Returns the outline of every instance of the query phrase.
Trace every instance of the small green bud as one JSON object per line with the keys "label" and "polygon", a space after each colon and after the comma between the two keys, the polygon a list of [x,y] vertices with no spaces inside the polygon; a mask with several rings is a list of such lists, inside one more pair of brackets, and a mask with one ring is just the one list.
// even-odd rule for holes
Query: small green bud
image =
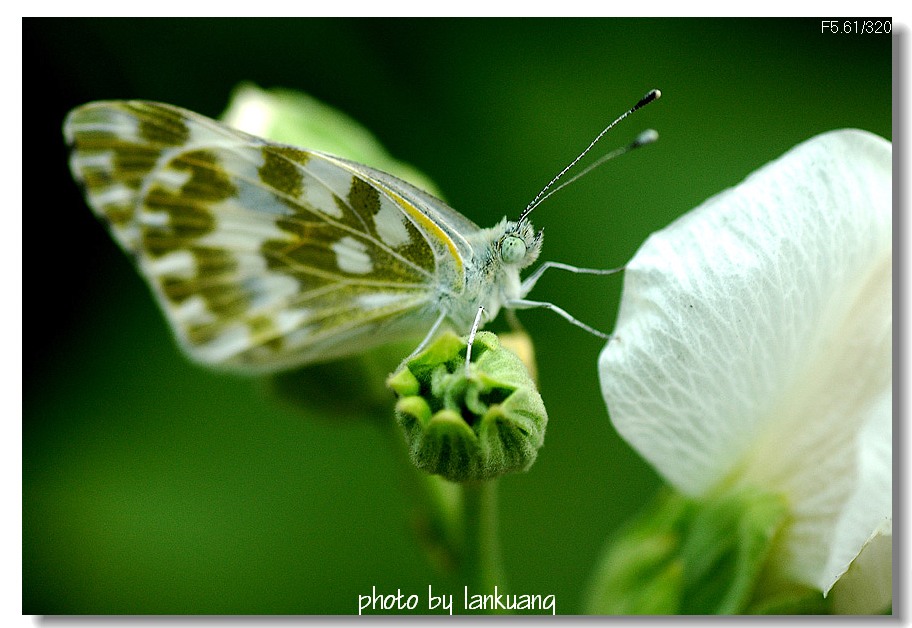
{"label": "small green bud", "polygon": [[390,377],[387,384],[399,397],[396,407],[397,420],[404,431],[413,463],[421,469],[453,481],[475,481],[492,479],[506,473],[526,470],[532,465],[543,442],[547,416],[543,402],[526,368],[515,354],[503,348],[494,334],[479,331],[473,344],[472,361],[467,371],[465,361],[466,341],[451,333],[444,334]]}

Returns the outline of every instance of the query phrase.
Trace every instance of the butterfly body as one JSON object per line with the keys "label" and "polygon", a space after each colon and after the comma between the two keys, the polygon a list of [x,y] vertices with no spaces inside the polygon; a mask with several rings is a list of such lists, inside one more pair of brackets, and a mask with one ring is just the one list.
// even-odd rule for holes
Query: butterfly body
{"label": "butterfly body", "polygon": [[542,237],[527,220],[503,222],[484,230],[436,198],[388,174],[327,154],[269,142],[174,106],[143,101],[108,101],[87,104],[70,112],[63,133],[73,149],[70,166],[94,212],[107,223],[116,241],[132,256],[151,287],[183,349],[200,363],[246,371],[271,371],[347,356],[381,344],[424,336],[444,325],[466,334],[481,305],[488,321],[502,308],[522,299],[531,287],[520,282],[520,271],[537,259]]}

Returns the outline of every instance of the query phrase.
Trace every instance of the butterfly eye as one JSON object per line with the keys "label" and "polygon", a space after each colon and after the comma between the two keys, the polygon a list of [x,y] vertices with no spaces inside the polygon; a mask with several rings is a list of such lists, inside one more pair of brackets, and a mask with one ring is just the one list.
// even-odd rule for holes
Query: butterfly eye
{"label": "butterfly eye", "polygon": [[501,248],[500,255],[503,262],[507,264],[515,264],[520,262],[525,258],[527,251],[526,245],[522,238],[513,235],[504,237],[501,243]]}

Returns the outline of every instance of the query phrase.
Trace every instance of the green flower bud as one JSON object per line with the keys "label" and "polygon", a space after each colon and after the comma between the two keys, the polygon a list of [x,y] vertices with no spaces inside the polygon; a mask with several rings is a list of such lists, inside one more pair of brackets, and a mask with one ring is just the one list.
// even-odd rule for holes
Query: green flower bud
{"label": "green flower bud", "polygon": [[473,343],[472,360],[467,373],[465,361],[466,341],[451,333],[441,336],[424,351],[403,365],[388,381],[388,385],[399,397],[396,407],[397,420],[404,431],[413,463],[421,469],[453,481],[474,481],[491,479],[510,472],[527,470],[533,463],[543,442],[547,418],[543,402],[524,365],[516,355],[502,347],[494,333],[478,332]]}

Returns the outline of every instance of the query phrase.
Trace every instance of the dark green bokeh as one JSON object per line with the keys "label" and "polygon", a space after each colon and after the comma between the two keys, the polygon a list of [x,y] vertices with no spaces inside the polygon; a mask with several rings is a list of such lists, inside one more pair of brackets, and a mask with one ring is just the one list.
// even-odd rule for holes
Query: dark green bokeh
{"label": "dark green bokeh", "polygon": [[[220,375],[192,366],[179,354],[145,286],[88,210],[68,174],[60,126],[67,109],[83,102],[106,98],[155,98],[217,117],[238,81],[301,89],[355,117],[375,133],[394,155],[421,168],[436,181],[452,205],[483,226],[513,216],[614,117],[654,86],[665,96],[605,137],[598,155],[653,126],[662,136],[658,144],[609,164],[547,201],[532,217],[546,233],[543,259],[608,268],[626,262],[647,235],[804,139],[833,128],[858,127],[891,138],[891,37],[821,34],[820,19],[788,21],[618,20],[26,20],[24,24],[25,189],[42,193],[26,195],[24,264],[27,274],[23,497],[23,611],[27,613],[357,613],[357,596],[377,591],[427,594],[427,588],[460,594],[431,571],[409,533],[407,507],[390,454],[376,426],[356,421],[341,423],[305,416],[269,394],[264,383]],[[607,534],[636,512],[661,482],[612,430],[598,388],[595,365],[602,343],[546,311],[521,314],[537,346],[541,389],[550,417],[545,446],[530,472],[501,480],[502,545],[512,592],[556,595],[558,613],[581,612],[585,585]],[[544,277],[533,296],[558,303],[589,324],[611,329],[622,280],[552,273]]]}

